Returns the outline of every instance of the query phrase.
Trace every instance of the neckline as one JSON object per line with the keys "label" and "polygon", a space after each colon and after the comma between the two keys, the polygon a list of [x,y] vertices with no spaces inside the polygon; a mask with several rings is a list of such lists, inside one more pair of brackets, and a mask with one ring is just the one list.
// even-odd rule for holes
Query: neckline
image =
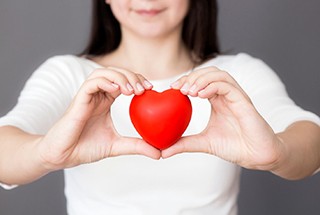
{"label": "neckline", "polygon": [[[211,59],[199,65],[194,68],[188,70],[176,75],[171,76],[166,78],[160,79],[155,79],[147,80],[155,84],[159,84],[168,82],[169,81],[174,81],[181,77],[190,73],[195,70],[195,69],[204,67],[208,64],[213,61],[215,61],[220,57],[218,56],[216,57]],[[85,61],[90,63],[96,67],[100,68],[104,68],[106,67],[90,59],[85,56],[80,56],[79,58],[84,60]]]}

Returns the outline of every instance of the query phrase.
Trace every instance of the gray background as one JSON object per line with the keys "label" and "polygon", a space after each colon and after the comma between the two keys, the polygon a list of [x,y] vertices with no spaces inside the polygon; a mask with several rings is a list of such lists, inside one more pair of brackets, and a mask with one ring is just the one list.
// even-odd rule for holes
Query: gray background
{"label": "gray background", "polygon": [[[320,1],[316,0],[293,1],[289,0],[220,0],[220,31],[222,50],[231,53],[246,52],[267,62],[277,72],[284,82],[291,97],[301,106],[320,115],[320,73],[318,65],[320,61]],[[44,60],[53,55],[62,54],[77,53],[81,51],[88,38],[90,20],[91,4],[89,0],[57,0],[53,1],[35,0],[26,0],[20,1],[0,0],[0,116],[4,114],[13,107],[24,83],[31,74]],[[239,200],[240,215],[303,215],[320,214],[320,178],[319,174],[311,178],[299,181],[286,181],[267,172],[262,172],[243,170]],[[0,215],[65,215],[65,199],[63,195],[63,172],[57,172],[47,175],[38,181],[26,186],[22,186],[11,191],[6,191],[0,188]]]}

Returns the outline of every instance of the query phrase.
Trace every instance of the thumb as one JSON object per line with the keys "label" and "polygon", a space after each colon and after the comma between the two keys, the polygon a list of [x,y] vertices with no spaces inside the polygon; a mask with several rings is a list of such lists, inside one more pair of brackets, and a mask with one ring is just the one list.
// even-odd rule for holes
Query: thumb
{"label": "thumb", "polygon": [[160,159],[161,155],[161,152],[157,149],[150,145],[142,139],[136,138],[122,137],[117,141],[113,143],[110,153],[110,156],[131,155],[143,155],[149,157],[153,159]]}
{"label": "thumb", "polygon": [[180,153],[189,152],[200,152],[209,153],[210,151],[210,147],[205,144],[207,142],[202,140],[201,141],[202,137],[201,138],[200,134],[196,135],[192,135],[184,137],[183,137],[173,145],[170,147],[162,151],[162,158],[168,158],[172,156]]}

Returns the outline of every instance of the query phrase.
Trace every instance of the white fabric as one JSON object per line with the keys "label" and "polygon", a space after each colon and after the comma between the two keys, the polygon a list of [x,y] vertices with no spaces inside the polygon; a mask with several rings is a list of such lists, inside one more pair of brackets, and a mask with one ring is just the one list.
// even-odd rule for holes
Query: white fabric
{"label": "white fabric", "polygon": [[[210,155],[198,153],[185,153],[163,160],[154,160],[141,156],[124,156],[113,158],[108,158],[96,163],[83,165],[65,170],[65,192],[67,199],[67,208],[70,215],[104,214],[139,215],[159,214],[182,215],[207,215],[216,214],[233,215],[237,214],[236,202],[239,189],[240,167]],[[0,120],[0,125],[12,125],[32,133],[44,134],[52,125],[62,115],[80,86],[92,71],[101,66],[89,60],[69,55],[53,57],[43,64],[32,76],[27,83],[15,108]],[[248,94],[258,110],[276,132],[280,132],[292,123],[299,120],[309,120],[320,124],[320,120],[317,116],[298,107],[288,96],[282,83],[274,72],[260,60],[252,58],[246,54],[239,54],[235,56],[220,56],[206,63],[201,67],[214,66],[229,72],[239,83]],[[128,136],[138,136],[129,119],[128,110],[131,98],[127,96],[120,96],[112,106],[112,116],[116,128],[120,134]],[[192,97],[193,115],[185,135],[198,133],[206,127],[210,113],[210,105],[207,100]],[[155,90],[162,91],[168,88],[179,76],[164,80],[151,80]]]}

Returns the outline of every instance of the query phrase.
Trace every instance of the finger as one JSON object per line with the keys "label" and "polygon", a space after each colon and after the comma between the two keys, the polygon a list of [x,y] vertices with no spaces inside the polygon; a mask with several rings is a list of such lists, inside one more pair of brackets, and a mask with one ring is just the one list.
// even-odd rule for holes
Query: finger
{"label": "finger", "polygon": [[153,87],[152,83],[149,82],[145,77],[140,74],[137,74],[137,75],[140,80],[140,81],[146,90],[147,89],[152,89]]}
{"label": "finger", "polygon": [[209,69],[201,69],[195,70],[190,73],[189,74],[182,77],[172,84],[171,87],[175,89],[178,89],[184,94],[186,95],[197,96],[191,92],[194,90],[195,90],[194,82],[200,77],[204,77],[207,81],[211,81],[208,78],[208,74],[219,70],[215,67],[210,67],[210,71]]}
{"label": "finger", "polygon": [[119,93],[115,93],[120,89],[119,85],[115,84],[104,78],[94,78],[96,79],[92,79],[85,81],[85,82],[81,87],[76,97],[78,101],[80,101],[82,103],[88,103],[91,101],[92,97],[92,95],[100,92],[106,93],[105,92],[110,94],[113,98],[116,98],[117,97]]}
{"label": "finger", "polygon": [[205,76],[205,73],[208,73],[208,71],[202,70],[197,70],[199,71],[194,71],[178,79],[177,81],[170,85],[174,89],[179,89],[183,94],[187,95],[189,92],[190,87],[193,86],[194,82],[197,78],[201,76]]}
{"label": "finger", "polygon": [[90,80],[103,77],[104,78],[115,84],[119,85],[121,93],[125,95],[130,95],[134,93],[134,89],[129,82],[128,78],[122,73],[115,71],[111,69],[105,68],[99,68],[101,69],[96,69],[88,78],[87,80]]}
{"label": "finger", "polygon": [[196,79],[200,76],[206,75],[204,74],[210,72],[217,70],[219,70],[215,67],[211,67],[211,70],[201,69],[195,70],[191,72],[187,75],[184,76],[180,78],[170,86],[175,89],[179,89],[183,88],[182,91],[187,92],[189,88],[187,87],[192,85]]}
{"label": "finger", "polygon": [[149,157],[153,159],[160,159],[161,155],[161,152],[147,143],[143,140],[138,138],[132,138],[125,137],[121,138],[117,141],[113,143],[112,148],[110,152],[110,156],[131,155],[143,155]]}
{"label": "finger", "polygon": [[181,77],[169,86],[171,86],[171,88],[175,89],[180,90],[181,88],[185,82],[188,76],[186,75],[185,75]]}
{"label": "finger", "polygon": [[252,103],[249,97],[242,91],[233,85],[229,83],[223,82],[213,82],[203,89],[203,90],[199,91],[198,96],[201,98],[207,98],[212,103],[216,96],[223,96],[223,97],[229,104],[235,106],[236,104],[239,108],[239,105],[245,105],[243,104],[248,103],[252,104]]}
{"label": "finger", "polygon": [[200,70],[195,70],[196,73],[199,73],[193,77],[191,77],[193,82],[194,83],[195,83],[197,79],[201,76],[205,75],[209,75],[208,78],[209,79],[213,81],[222,81],[227,82],[237,87],[240,87],[237,82],[228,72],[213,66],[212,67],[208,67],[199,69]]}
{"label": "finger", "polygon": [[145,89],[151,89],[152,87],[151,83],[146,80],[143,76],[136,74],[126,70],[114,67],[109,67],[107,68],[97,69],[87,78],[89,79],[93,79],[99,77],[104,77],[113,82],[119,85],[121,89],[121,93],[125,94],[126,95],[137,94],[141,94],[143,93]]}
{"label": "finger", "polygon": [[228,72],[221,70],[220,70],[215,73],[214,74],[213,80],[214,82],[218,82],[220,81],[225,82],[230,84],[239,90],[244,94],[246,94],[245,92],[239,84]]}
{"label": "finger", "polygon": [[212,82],[220,82],[220,81],[229,83],[240,90],[244,93],[244,92],[240,86],[237,82],[229,73],[219,69],[215,67],[207,67],[209,68],[205,68],[197,70],[191,73],[186,77],[182,80],[179,80],[179,86],[175,87],[180,89],[182,93],[188,95],[193,96],[197,96],[198,92],[202,90],[208,85]]}
{"label": "finger", "polygon": [[146,89],[150,89],[152,88],[152,84],[145,79],[141,74],[134,73],[130,71],[124,69],[113,67],[109,67],[107,68],[122,74],[127,78],[128,82],[127,86],[128,86],[129,89],[133,91],[134,94],[139,95],[143,93]]}
{"label": "finger", "polygon": [[179,141],[170,147],[162,151],[162,158],[168,158],[172,156],[180,153],[191,152],[197,152],[208,153],[212,153],[210,147],[209,148],[206,144],[202,144],[206,142],[200,140],[202,139],[200,135],[192,135],[190,136],[182,137]]}
{"label": "finger", "polygon": [[231,75],[224,71],[218,70],[214,70],[216,71],[206,72],[208,73],[203,73],[203,75],[199,76],[192,80],[194,82],[190,83],[190,87],[186,93],[188,93],[188,95],[195,96],[197,96],[198,92],[202,90],[210,84],[210,83],[215,82],[224,82],[229,84],[240,90],[242,90],[238,83],[236,81]]}

